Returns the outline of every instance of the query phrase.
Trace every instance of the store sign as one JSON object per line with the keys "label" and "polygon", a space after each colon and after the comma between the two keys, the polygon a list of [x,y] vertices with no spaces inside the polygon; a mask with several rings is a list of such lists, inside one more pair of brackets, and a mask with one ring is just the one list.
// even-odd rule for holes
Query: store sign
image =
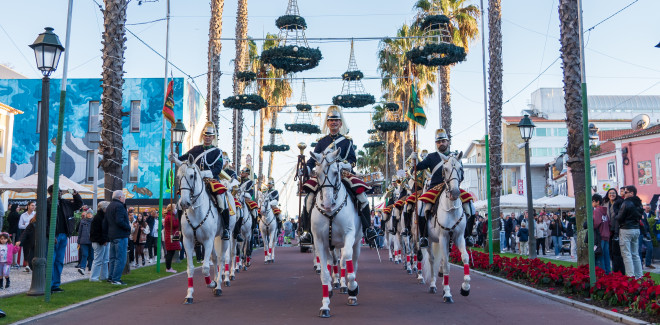
{"label": "store sign", "polygon": [[517,187],[518,191],[518,195],[524,195],[524,189],[523,180],[521,179],[518,180],[518,185]]}

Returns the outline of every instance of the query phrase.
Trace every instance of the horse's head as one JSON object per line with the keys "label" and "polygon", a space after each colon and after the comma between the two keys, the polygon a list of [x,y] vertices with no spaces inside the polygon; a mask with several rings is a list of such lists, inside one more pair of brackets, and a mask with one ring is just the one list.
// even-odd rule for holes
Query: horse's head
{"label": "horse's head", "polygon": [[445,182],[446,189],[450,195],[450,200],[456,200],[460,195],[460,181],[463,173],[462,166],[459,161],[460,154],[458,158],[454,155],[450,155],[446,156],[442,154],[440,154],[441,159],[443,160],[442,171]]}
{"label": "horse's head", "polygon": [[312,153],[311,154],[316,161],[316,166],[315,170],[320,185],[321,201],[321,207],[328,212],[330,212],[335,203],[337,192],[338,194],[341,184],[341,177],[338,158],[339,156],[340,149],[333,150],[328,147],[322,154]]}
{"label": "horse's head", "polygon": [[203,191],[203,183],[200,170],[196,165],[187,161],[181,163],[178,167],[177,176],[176,178],[179,185],[180,193],[180,198],[179,202],[180,206],[184,210],[194,205],[196,200]]}

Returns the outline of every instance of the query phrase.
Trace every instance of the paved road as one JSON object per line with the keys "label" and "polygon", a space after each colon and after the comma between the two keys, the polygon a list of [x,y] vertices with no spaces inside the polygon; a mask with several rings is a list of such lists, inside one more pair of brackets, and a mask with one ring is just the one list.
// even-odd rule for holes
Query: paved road
{"label": "paved road", "polygon": [[[275,264],[254,263],[247,272],[241,272],[230,288],[223,288],[223,297],[213,297],[198,270],[195,279],[195,304],[182,305],[186,290],[186,274],[181,274],[160,282],[137,289],[41,320],[42,324],[196,324],[206,323],[283,324],[420,324],[431,322],[446,324],[554,324],[613,324],[614,322],[483,277],[473,273],[470,297],[462,297],[459,292],[462,270],[454,267],[450,276],[455,304],[443,304],[441,292],[434,295],[427,293],[427,286],[418,284],[413,276],[405,274],[401,266],[388,262],[379,263],[376,252],[363,247],[357,277],[360,285],[359,306],[346,306],[347,296],[335,293],[330,305],[332,317],[325,320],[317,317],[321,302],[321,287],[319,278],[312,269],[311,254],[304,254],[293,248],[277,248]],[[254,256],[262,256],[256,250]]]}

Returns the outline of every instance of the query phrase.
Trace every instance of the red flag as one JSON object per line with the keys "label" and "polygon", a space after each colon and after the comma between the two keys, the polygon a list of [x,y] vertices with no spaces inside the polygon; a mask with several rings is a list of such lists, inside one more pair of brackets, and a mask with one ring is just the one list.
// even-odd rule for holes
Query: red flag
{"label": "red flag", "polygon": [[169,120],[172,125],[175,124],[175,117],[173,109],[174,108],[173,91],[173,81],[170,81],[167,88],[167,91],[165,103],[163,109],[163,116],[168,120]]}

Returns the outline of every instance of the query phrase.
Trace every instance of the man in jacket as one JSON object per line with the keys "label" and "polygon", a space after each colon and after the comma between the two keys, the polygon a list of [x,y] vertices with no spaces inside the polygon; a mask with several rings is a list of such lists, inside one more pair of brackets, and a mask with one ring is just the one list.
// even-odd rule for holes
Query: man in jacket
{"label": "man in jacket", "polygon": [[[62,191],[58,192],[58,205],[56,219],[56,224],[54,252],[54,260],[51,285],[51,292],[60,292],[64,291],[60,288],[61,280],[61,275],[64,263],[67,243],[67,239],[73,234],[75,225],[74,211],[79,210],[83,204],[81,196],[75,191],[69,191],[73,196],[73,200],[66,200],[62,199]],[[49,196],[47,199],[47,207],[51,206],[53,191],[53,185],[50,185],[47,190]],[[51,209],[47,209],[47,217],[48,223],[46,224],[47,230],[46,234],[49,234],[49,230],[51,215]]]}
{"label": "man in jacket", "polygon": [[131,229],[128,218],[128,213],[124,202],[126,198],[122,190],[113,191],[112,201],[106,209],[103,227],[103,231],[107,232],[110,245],[109,271],[110,275],[109,279],[115,285],[126,285],[121,279],[122,272],[126,263],[128,239]]}
{"label": "man in jacket", "polygon": [[505,242],[503,243],[504,247],[505,248],[511,251],[513,245],[510,245],[509,240],[514,229],[513,217],[513,213],[510,215],[506,215],[503,223],[504,223],[505,238],[506,238]]}
{"label": "man in jacket", "polygon": [[624,199],[616,219],[617,219],[620,228],[619,233],[619,242],[627,276],[634,276],[636,279],[642,277],[642,268],[639,253],[640,221],[642,215],[643,209],[641,201],[637,195],[637,190],[635,186],[630,185],[625,187],[624,194]]}
{"label": "man in jacket", "polygon": [[145,213],[147,214],[146,221],[151,231],[147,235],[146,248],[148,252],[149,258],[149,263],[153,263],[153,259],[155,254],[156,237],[153,236],[154,232],[153,230],[157,216],[156,210],[155,209],[150,212],[148,211]]}

